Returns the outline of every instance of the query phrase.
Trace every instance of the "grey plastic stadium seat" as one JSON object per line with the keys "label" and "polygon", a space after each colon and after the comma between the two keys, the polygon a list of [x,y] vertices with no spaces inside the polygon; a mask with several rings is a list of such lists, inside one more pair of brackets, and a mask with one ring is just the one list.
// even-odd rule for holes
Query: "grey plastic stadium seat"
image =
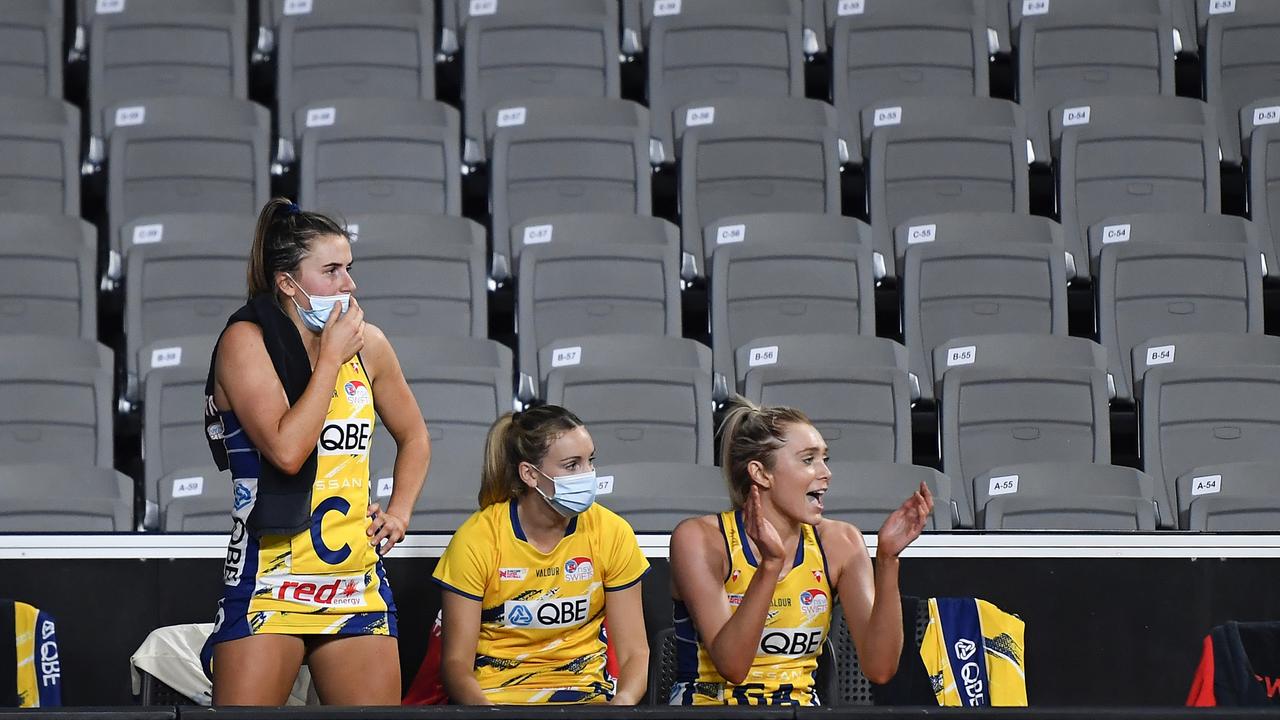
{"label": "grey plastic stadium seat", "polygon": [[1088,228],[1089,249],[1095,274],[1102,250],[1111,244],[1130,241],[1159,242],[1168,241],[1212,244],[1217,245],[1248,245],[1258,251],[1265,275],[1280,271],[1270,240],[1264,237],[1264,228],[1258,224],[1237,216],[1186,212],[1171,212],[1114,216],[1102,219]]}
{"label": "grey plastic stadium seat", "polygon": [[1027,113],[1029,134],[1038,160],[1047,163],[1050,155],[1048,117],[1050,109],[1077,98],[1111,95],[1174,95],[1174,38],[1170,17],[1155,14],[1133,15],[1117,13],[1088,15],[1066,13],[1028,17],[1020,25],[1018,73],[1019,98]]}
{"label": "grey plastic stadium seat", "polygon": [[828,463],[831,473],[830,487],[823,499],[823,517],[851,523],[864,532],[875,532],[892,513],[925,482],[934,496],[934,510],[927,522],[925,530],[950,530],[956,527],[972,525],[972,517],[965,514],[955,498],[950,478],[932,468],[901,463],[870,461],[847,461],[833,460]]}
{"label": "grey plastic stadium seat", "polygon": [[757,126],[744,124],[696,127],[688,130],[683,136],[679,195],[684,251],[698,257],[704,252],[698,247],[704,228],[727,217],[752,213],[794,212],[840,215],[840,150],[835,131],[830,129],[777,126]]}
{"label": "grey plastic stadium seat", "polygon": [[678,228],[665,220],[645,215],[586,212],[531,217],[513,225],[507,238],[494,238],[495,263],[494,276],[502,280],[510,274],[509,269],[518,269],[522,253],[525,248],[548,243],[593,244],[614,244],[630,246],[667,246],[679,252],[681,245]]}
{"label": "grey plastic stadium seat", "polygon": [[883,126],[874,131],[867,167],[869,208],[876,250],[888,258],[893,251],[893,228],[912,217],[937,213],[968,211],[1019,213],[1029,212],[1029,182],[1025,131],[1019,114],[1015,114],[1017,124],[1011,127],[984,126],[958,127],[931,125]]}
{"label": "grey plastic stadium seat", "polygon": [[[919,125],[936,126],[940,117],[945,117],[954,125],[968,127],[992,127],[1017,128],[1025,124],[1025,113],[1019,105],[1004,99],[974,96],[946,96],[890,97],[863,105],[857,125],[861,127],[861,155],[869,159],[872,138],[878,128]],[[858,136],[852,135],[849,142],[854,142]]]}
{"label": "grey plastic stadium seat", "polygon": [[105,108],[135,99],[180,96],[207,96],[234,99],[246,99],[248,81],[246,45],[247,22],[233,14],[157,9],[146,13],[99,14],[93,21],[91,30],[89,72],[89,129],[92,137],[102,137]]}
{"label": "grey plastic stadium seat", "polygon": [[[701,98],[675,109],[671,118],[674,129],[674,148],[679,155],[684,135],[690,128],[718,125],[738,125],[742,124],[819,129],[831,129],[839,132],[840,126],[835,107],[826,102],[809,98],[732,96]],[[651,161],[656,165],[674,158],[662,156],[664,150],[659,144],[651,145]],[[849,150],[842,138],[839,142],[841,164],[847,163]]]}
{"label": "grey plastic stadium seat", "polygon": [[643,131],[638,128],[583,125],[552,128],[525,126],[505,129],[496,136],[490,166],[490,203],[492,210],[491,230],[495,238],[507,238],[512,226],[537,216],[579,212],[597,212],[650,214],[652,202],[647,146]]}
{"label": "grey plastic stadium seat", "polygon": [[222,331],[229,316],[245,302],[244,278],[248,249],[199,244],[167,244],[138,246],[131,252],[128,260],[124,313],[126,359],[130,376],[137,376],[141,348],[162,339],[175,338],[198,334],[217,335]]}
{"label": "grey plastic stadium seat", "polygon": [[[900,277],[905,267],[905,254],[910,247],[927,243],[970,243],[986,241],[1031,244],[1044,244],[1064,248],[1061,226],[1052,220],[1039,216],[997,212],[955,212],[913,217],[893,228],[894,261],[896,266],[893,274]],[[1068,280],[1075,276],[1075,257],[1066,252],[1065,259]]]}
{"label": "grey plastic stadium seat", "polygon": [[265,108],[246,101],[186,97],[142,99],[131,105],[110,108],[108,126],[108,237],[119,237],[121,226],[139,217],[170,213],[209,212],[255,215],[269,197],[268,149],[271,117]]}
{"label": "grey plastic stadium seat", "polygon": [[160,478],[180,468],[208,463],[209,457],[208,443],[203,430],[203,415],[196,410],[205,403],[204,386],[208,372],[208,355],[203,363],[195,362],[179,366],[154,369],[147,373],[142,397],[144,405],[142,425],[145,498],[155,503],[161,501]]}
{"label": "grey plastic stadium seat", "polygon": [[678,13],[655,17],[649,30],[647,97],[653,120],[653,137],[662,148],[661,157],[669,162],[675,159],[672,118],[675,109],[708,99],[735,96],[804,98],[804,59],[802,19],[798,0],[790,0],[788,14],[778,13],[775,3],[718,2],[701,0],[696,5],[691,0],[684,9],[680,3],[665,5],[680,8]]}
{"label": "grey plastic stadium seat", "polygon": [[956,367],[1030,367],[1074,367],[1091,368],[1108,371],[1107,350],[1092,340],[1064,335],[1009,333],[955,337],[932,349],[932,364],[935,387],[939,385],[949,369]]}
{"label": "grey plastic stadium seat", "polygon": [[298,111],[294,126],[301,128],[299,204],[345,214],[419,212],[461,215],[461,156],[458,142],[459,124],[457,111],[442,103],[417,99],[341,99],[323,103],[324,107],[307,106]]}
{"label": "grey plastic stadium seat", "polygon": [[994,467],[1029,462],[1068,461],[1108,463],[1111,459],[1107,377],[1105,371],[1084,367],[953,367],[943,376],[939,416],[943,470],[957,484],[967,489],[973,477]]}
{"label": "grey plastic stadium seat", "polygon": [[[634,101],[603,97],[511,97],[488,107],[483,113],[483,136],[485,157],[492,157],[494,139],[503,129],[530,126],[555,129],[567,126],[592,126],[634,128],[648,135],[650,122],[648,109]],[[475,154],[477,149],[473,148],[467,151]]]}
{"label": "grey plastic stadium seat", "polygon": [[743,395],[754,402],[764,405],[802,408],[825,440],[833,457],[848,459],[906,463],[911,462],[911,415],[912,387],[907,372],[898,368],[884,367],[850,368],[829,364],[798,366],[764,366],[755,368],[745,379]]}
{"label": "grey plastic stadium seat", "polygon": [[28,0],[8,2],[0,25],[0,95],[11,97],[61,97],[63,90],[63,58],[62,54],[63,18],[61,0]]}
{"label": "grey plastic stadium seat", "polygon": [[217,332],[211,334],[202,334],[160,338],[139,348],[132,367],[136,369],[136,375],[127,375],[122,408],[132,410],[132,402],[139,399],[148,375],[152,370],[172,368],[196,368],[207,371],[214,347],[219,337]]}
{"label": "grey plastic stadium seat", "polygon": [[233,483],[230,473],[220,471],[211,464],[178,469],[159,480],[160,496],[159,528],[168,533],[184,532],[189,533],[227,534],[233,527],[231,513],[233,506]]}
{"label": "grey plastic stadium seat", "polygon": [[392,98],[430,100],[435,98],[434,15],[413,14],[368,13],[362,3],[361,9],[310,14],[284,16],[278,25],[276,87],[278,135],[282,142],[275,157],[282,162],[292,162],[295,154],[290,141],[299,134],[294,126],[294,114],[299,108],[324,105],[326,100],[341,98]]}
{"label": "grey plastic stadium seat", "polygon": [[107,367],[80,367],[59,364],[44,358],[8,364],[0,371],[0,388],[7,401],[0,410],[0,455],[7,463],[56,462],[74,458],[83,463],[112,467],[112,419],[113,402],[111,369]]}
{"label": "grey plastic stadium seat", "polygon": [[1144,379],[1143,395],[1140,402],[1141,454],[1144,468],[1167,493],[1169,506],[1175,506],[1176,479],[1197,467],[1222,463],[1252,461],[1280,461],[1280,366],[1165,366],[1149,368]]}
{"label": "grey plastic stadium seat", "polygon": [[1097,285],[1099,338],[1111,357],[1111,371],[1116,381],[1117,399],[1132,399],[1131,365],[1127,361],[1133,348],[1153,336],[1202,332],[1263,333],[1262,267],[1257,253],[1251,244],[1215,244],[1161,240],[1156,242],[1117,242],[1102,249]]}
{"label": "grey plastic stadium seat", "polygon": [[890,368],[908,371],[908,362],[906,348],[892,340],[872,336],[829,333],[808,333],[757,337],[738,347],[735,352],[731,377],[738,392],[743,392],[747,376],[757,368],[776,366],[785,368],[834,366],[848,368]]}
{"label": "grey plastic stadium seat", "polygon": [[[778,249],[811,243],[861,245],[870,248],[872,244],[871,227],[855,218],[833,214],[778,212],[727,216],[703,228],[701,248],[694,247],[690,250],[697,254],[699,266],[710,269],[716,248],[744,243],[750,246],[765,245]],[[873,275],[877,281],[885,275],[884,258],[873,253]]]}
{"label": "grey plastic stadium seat", "polygon": [[902,332],[911,360],[911,368],[919,378],[922,398],[932,399],[937,391],[930,359],[935,348],[957,336],[1012,333],[1065,335],[1067,331],[1067,277],[1063,250],[1055,245],[976,240],[975,242],[918,244],[907,250],[902,281]]}
{"label": "grey plastic stadium seat", "polygon": [[80,112],[72,105],[53,98],[33,97],[29,98],[5,97],[0,103],[0,212],[12,212],[80,215],[80,200],[78,170],[80,150]]}
{"label": "grey plastic stadium seat", "polygon": [[424,243],[415,238],[362,243],[354,251],[359,274],[356,295],[369,321],[379,326],[389,337],[396,339],[414,335],[435,336],[485,337],[487,333],[487,285],[485,277],[485,254],[483,241],[464,244]]}
{"label": "grey plastic stadium seat", "polygon": [[123,276],[124,267],[123,260],[134,246],[160,243],[207,243],[242,248],[247,252],[252,242],[256,219],[252,214],[238,213],[196,213],[170,213],[136,218],[124,224],[117,235],[112,238],[106,275],[110,281],[119,281]]}
{"label": "grey plastic stadium seat", "polygon": [[712,464],[712,383],[710,371],[688,367],[619,365],[606,367],[565,366],[553,368],[547,378],[546,402],[572,409],[590,428],[600,462],[635,462],[655,460]]}
{"label": "grey plastic stadium seat", "polygon": [[114,368],[114,354],[109,347],[93,340],[70,335],[64,336],[36,335],[4,335],[4,341],[0,348],[0,365],[39,363],[54,364],[60,367],[99,368],[112,372]]}
{"label": "grey plastic stadium seat", "polygon": [[681,337],[680,260],[676,248],[671,246],[555,242],[526,248],[521,257],[517,303],[518,346],[520,367],[526,372],[535,366],[540,349],[567,337],[601,334],[629,334]]}
{"label": "grey plastic stadium seat", "polygon": [[[1158,493],[1154,480],[1144,472],[1129,467],[1081,462],[1046,462],[1010,465],[993,468],[975,477],[972,486],[977,527],[990,529],[1011,528],[1058,530],[1121,530],[1154,529],[1157,520],[1163,519],[1166,526],[1172,526],[1172,508],[1165,505],[1163,489]],[[1001,518],[992,518],[990,511],[993,503],[1001,510]],[[1134,500],[1145,503],[1146,508],[1139,510]]]}
{"label": "grey plastic stadium seat", "polygon": [[128,532],[133,530],[133,481],[124,474],[106,467],[94,467],[88,463],[60,464],[56,462],[27,464],[6,459],[6,464],[0,466],[0,532],[31,533],[49,532],[53,527],[62,532]]}
{"label": "grey plastic stadium seat", "polygon": [[812,13],[806,0],[797,3],[790,0],[674,0],[622,0],[622,13],[624,24],[624,35],[635,29],[641,43],[635,46],[635,52],[642,50],[649,39],[650,30],[655,18],[685,14],[726,15],[736,11],[748,12],[754,14],[769,14],[800,17],[804,19],[806,30],[819,26],[808,24]]}
{"label": "grey plastic stadium seat", "polygon": [[[477,509],[476,499],[486,438],[490,425],[503,413],[512,410],[512,355],[509,349],[494,341],[478,338],[415,337],[396,339],[395,346],[406,379],[427,422],[432,448],[429,478],[419,498],[415,511],[414,527],[423,530],[453,531],[466,516]],[[375,426],[370,458],[371,495],[376,499],[395,484],[383,478],[391,478],[396,451],[394,439],[380,421]],[[437,510],[453,510],[462,513],[447,518],[435,514]],[[448,502],[452,498],[466,499],[461,505]],[[431,518],[426,526],[418,522],[421,517]]]}
{"label": "grey plastic stadium seat", "polygon": [[237,26],[246,27],[248,23],[249,0],[74,0],[76,22],[71,46],[68,51],[68,60],[72,62],[84,61],[88,51],[87,44],[93,26],[98,17],[126,14],[144,18],[151,16],[178,13],[216,14],[232,16]]}
{"label": "grey plastic stadium seat", "polygon": [[[259,25],[254,50],[253,62],[266,62],[275,50],[279,22],[286,16],[309,15],[350,14],[351,8],[350,0],[257,0]],[[436,0],[375,0],[361,3],[360,11],[366,14],[421,15],[435,18]],[[446,0],[441,7],[447,12],[451,3]],[[442,37],[445,29],[448,25],[441,28]]]}
{"label": "grey plastic stadium seat", "polygon": [[[1058,169],[1060,215],[1067,248],[1078,257],[1083,257],[1088,227],[1107,217],[1134,213],[1187,212],[1219,213],[1221,204],[1217,125],[1200,101],[1185,98],[1137,97],[1075,99],[1071,107],[1060,106],[1051,111],[1051,122],[1062,132]],[[1087,263],[1077,263],[1077,276],[1086,276]],[[1203,124],[1184,124],[1203,117]]]}
{"label": "grey plastic stadium seat", "polygon": [[1280,338],[1257,333],[1247,334],[1236,334],[1221,332],[1212,332],[1153,337],[1134,346],[1131,355],[1131,364],[1134,380],[1134,398],[1142,398],[1143,379],[1148,369],[1164,365],[1191,366],[1280,365]]}
{"label": "grey plastic stadium seat", "polygon": [[685,368],[698,370],[709,375],[712,371],[712,356],[709,348],[691,339],[670,336],[654,335],[601,334],[588,336],[564,337],[539,349],[536,366],[521,366],[522,386],[530,386],[535,376],[544,390],[539,393],[528,392],[522,387],[522,398],[528,399],[538,395],[545,398],[548,377],[555,368],[569,367],[593,369],[624,366]]}
{"label": "grey plastic stadium seat", "polygon": [[1198,467],[1177,478],[1177,489],[1181,527],[1190,530],[1220,532],[1277,532],[1280,527],[1280,464],[1273,462],[1244,462]]}
{"label": "grey plastic stadium seat", "polygon": [[557,97],[619,98],[621,89],[618,9],[616,2],[602,3],[598,0],[498,0],[510,9],[489,15],[471,17],[465,25],[463,68],[463,125],[466,142],[465,158],[470,164],[483,161],[484,116],[487,109],[518,98]]}
{"label": "grey plastic stadium seat", "polygon": [[361,243],[368,245],[386,242],[416,241],[425,247],[478,244],[483,247],[485,242],[485,232],[483,227],[473,221],[458,217],[412,213],[380,213],[376,214],[353,214],[344,216],[345,227],[352,241],[355,258],[359,260]]}
{"label": "grey plastic stadium seat", "polygon": [[[1248,200],[1253,224],[1257,226],[1260,246],[1267,255],[1269,273],[1280,273],[1275,262],[1280,244],[1280,126],[1259,126],[1254,129],[1249,142],[1250,148]],[[1280,107],[1275,111],[1280,118]]]}
{"label": "grey plastic stadium seat", "polygon": [[669,534],[685,518],[722,512],[731,506],[725,481],[719,469],[714,466],[671,462],[601,463],[597,468],[598,490],[597,502],[621,515],[637,533]]}
{"label": "grey plastic stadium seat", "polygon": [[1273,39],[1280,30],[1280,5],[1269,2],[1249,2],[1237,0],[1236,5],[1247,5],[1243,12],[1229,12],[1210,15],[1207,20],[1202,57],[1205,99],[1217,110],[1219,124],[1222,129],[1221,147],[1223,162],[1239,165],[1241,159],[1239,136],[1234,129],[1239,110],[1255,100],[1276,94],[1272,88],[1274,75],[1280,67],[1280,58]]}
{"label": "grey plastic stadium seat", "polygon": [[1220,131],[1224,133],[1234,133],[1238,130],[1241,141],[1241,150],[1244,161],[1248,161],[1251,155],[1252,135],[1255,129],[1272,125],[1280,124],[1280,96],[1271,96],[1257,99],[1241,107],[1238,116],[1238,127],[1233,124],[1224,125]]}
{"label": "grey plastic stadium seat", "polygon": [[96,279],[97,253],[95,227],[77,217],[4,213],[0,228],[0,260],[10,272],[8,280],[0,286],[0,336],[19,334],[57,335],[95,339],[97,335],[97,302]]}
{"label": "grey plastic stadium seat", "polygon": [[1006,0],[1012,35],[1016,39],[1024,17],[1035,19],[1045,17],[1055,20],[1063,18],[1089,19],[1100,18],[1108,19],[1126,15],[1158,15],[1168,19],[1172,26],[1174,48],[1180,53],[1197,53],[1203,32],[1197,33],[1195,2],[1202,0]]}
{"label": "grey plastic stadium seat", "polygon": [[973,15],[982,19],[985,24],[989,55],[1007,55],[1011,52],[1010,14],[1007,0],[870,0],[806,0],[806,9],[810,2],[823,6],[826,33],[831,33],[837,20],[844,16],[883,12],[900,13],[904,10],[921,16],[941,14]]}
{"label": "grey plastic stadium seat", "polygon": [[[871,12],[838,16],[832,26],[831,55],[833,101],[840,114],[844,136],[852,141],[867,133],[860,116],[864,109],[890,98],[966,96],[986,96],[990,93],[988,71],[989,40],[986,17],[970,2],[878,2],[870,0]],[[954,8],[946,13],[937,8],[942,3]]]}
{"label": "grey plastic stadium seat", "polygon": [[731,378],[735,350],[756,338],[770,335],[812,333],[875,334],[873,262],[869,246],[855,243],[754,243],[721,246],[714,255],[711,288],[711,331],[717,372]]}

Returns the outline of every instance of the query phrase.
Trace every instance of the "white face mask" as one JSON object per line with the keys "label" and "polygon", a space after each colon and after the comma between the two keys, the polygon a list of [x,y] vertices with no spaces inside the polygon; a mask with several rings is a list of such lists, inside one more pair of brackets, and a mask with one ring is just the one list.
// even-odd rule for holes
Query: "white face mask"
{"label": "white face mask", "polygon": [[535,467],[535,470],[553,482],[554,488],[553,494],[550,498],[535,485],[534,488],[552,508],[565,517],[573,517],[585,511],[594,503],[597,492],[597,481],[595,469],[578,474],[552,477]]}
{"label": "white face mask", "polygon": [[294,298],[293,301],[304,324],[311,332],[321,333],[335,305],[341,304],[342,308],[341,313],[345,313],[349,307],[350,299],[350,293],[343,293],[327,296],[312,296],[288,273],[284,273],[300,291],[308,298],[312,309],[308,310],[302,308]]}

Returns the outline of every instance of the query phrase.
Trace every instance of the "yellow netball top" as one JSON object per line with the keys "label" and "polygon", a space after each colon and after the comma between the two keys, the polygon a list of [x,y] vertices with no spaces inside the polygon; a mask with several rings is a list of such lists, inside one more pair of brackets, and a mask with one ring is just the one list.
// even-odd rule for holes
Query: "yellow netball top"
{"label": "yellow netball top", "polygon": [[257,502],[270,502],[273,498],[259,497],[257,480],[263,460],[232,412],[223,412],[224,437],[235,485],[231,542],[224,568],[225,594],[220,606],[212,643],[259,633],[308,634],[395,634],[394,605],[377,551],[368,542],[369,454],[375,419],[371,384],[358,355],[341,366],[317,446],[317,468],[311,495],[311,520],[308,528],[294,535],[266,535],[256,539],[244,524]]}
{"label": "yellow netball top", "polygon": [[516,502],[501,502],[477,511],[456,532],[434,571],[434,579],[447,590],[481,602],[481,625],[475,659],[475,674],[481,688],[495,704],[604,702],[613,697],[615,680],[606,673],[606,641],[603,628],[605,592],[625,589],[638,582],[649,566],[628,523],[598,503],[569,521],[564,537],[549,554],[540,551],[528,542],[519,520]]}
{"label": "yellow netball top", "polygon": [[[671,691],[670,704],[690,705],[818,705],[813,676],[819,654],[828,631],[834,599],[828,577],[825,555],[813,526],[804,525],[792,569],[777,583],[755,659],[744,683],[737,685],[728,682],[719,674],[699,637],[686,605],[681,600],[674,603],[675,636],[677,641],[676,680]],[[720,513],[718,520],[729,560],[729,571],[724,583],[731,613],[736,611],[759,564],[745,538],[741,510]]]}

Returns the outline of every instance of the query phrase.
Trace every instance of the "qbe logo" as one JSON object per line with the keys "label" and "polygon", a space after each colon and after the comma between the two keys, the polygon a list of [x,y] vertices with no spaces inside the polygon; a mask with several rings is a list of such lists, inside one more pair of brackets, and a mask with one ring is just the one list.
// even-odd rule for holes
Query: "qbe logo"
{"label": "qbe logo", "polygon": [[590,595],[577,596],[528,601],[509,600],[504,603],[504,615],[509,625],[524,628],[559,628],[580,626],[587,621],[590,607]]}
{"label": "qbe logo", "polygon": [[822,628],[766,628],[762,635],[759,647],[759,654],[780,657],[800,657],[814,655],[818,652],[823,640],[824,632]]}
{"label": "qbe logo", "polygon": [[355,419],[335,420],[327,421],[322,430],[318,444],[318,456],[344,455],[368,455],[372,430],[372,420],[357,418]]}
{"label": "qbe logo", "polygon": [[799,596],[800,607],[805,616],[810,619],[827,612],[829,607],[829,600],[827,594],[820,589],[814,588],[803,591]]}
{"label": "qbe logo", "polygon": [[977,652],[978,646],[974,641],[966,638],[961,638],[954,644],[953,648],[957,658],[964,663],[959,670],[961,676],[958,680],[958,684],[962,685],[966,704],[971,707],[985,705],[985,688],[980,667],[977,662],[972,659]]}
{"label": "qbe logo", "polygon": [[564,568],[565,580],[569,582],[591,580],[594,576],[594,570],[591,558],[583,557],[576,557],[566,561]]}
{"label": "qbe logo", "polygon": [[529,626],[533,620],[533,616],[529,610],[523,605],[519,605],[513,609],[509,617],[511,624],[522,627]]}

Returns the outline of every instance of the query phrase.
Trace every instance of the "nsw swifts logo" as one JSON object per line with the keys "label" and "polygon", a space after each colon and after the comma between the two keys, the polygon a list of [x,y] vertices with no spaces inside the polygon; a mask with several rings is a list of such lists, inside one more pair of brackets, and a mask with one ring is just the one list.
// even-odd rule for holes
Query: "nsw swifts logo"
{"label": "nsw swifts logo", "polygon": [[344,389],[348,402],[355,407],[362,407],[370,402],[369,390],[365,384],[358,380],[353,380],[348,382],[344,385]]}
{"label": "nsw swifts logo", "polygon": [[594,571],[592,559],[587,557],[576,557],[566,561],[564,568],[565,580],[569,582],[591,580],[594,576]]}
{"label": "nsw swifts logo", "polygon": [[829,605],[829,600],[827,594],[823,591],[816,588],[803,591],[799,596],[800,608],[806,617],[811,619],[828,611]]}

